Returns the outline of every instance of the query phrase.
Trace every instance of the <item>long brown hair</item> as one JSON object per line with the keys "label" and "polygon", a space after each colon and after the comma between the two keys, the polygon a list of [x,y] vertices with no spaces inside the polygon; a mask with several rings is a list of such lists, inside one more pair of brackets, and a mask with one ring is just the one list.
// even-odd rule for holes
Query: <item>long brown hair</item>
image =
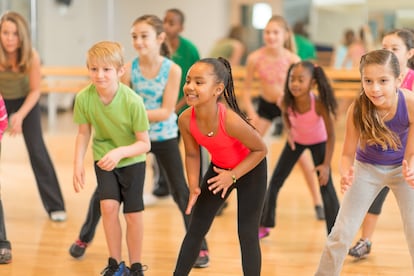
{"label": "long brown hair", "polygon": [[[391,149],[393,150],[397,150],[401,148],[401,142],[397,134],[389,129],[385,124],[384,121],[379,114],[375,106],[366,95],[362,85],[360,96],[355,100],[354,105],[353,122],[360,134],[360,144],[363,149],[367,145],[377,145],[381,146],[383,150]],[[393,73],[395,78],[398,78],[400,74],[400,68],[398,58],[390,51],[383,49],[372,51],[362,56],[359,69],[361,75],[361,79],[363,79],[363,69],[369,65],[379,65],[390,68]]]}
{"label": "long brown hair", "polygon": [[[32,44],[31,40],[30,33],[27,21],[18,13],[11,11],[7,11],[9,12],[4,13],[0,19],[0,33],[4,22],[8,21],[13,23],[16,25],[18,38],[19,38],[20,46],[17,50],[18,51],[17,58],[17,65],[19,72],[27,72],[30,68],[32,60],[33,53]],[[12,65],[8,59],[5,51],[2,44],[0,50],[0,65],[6,69],[11,69]]]}

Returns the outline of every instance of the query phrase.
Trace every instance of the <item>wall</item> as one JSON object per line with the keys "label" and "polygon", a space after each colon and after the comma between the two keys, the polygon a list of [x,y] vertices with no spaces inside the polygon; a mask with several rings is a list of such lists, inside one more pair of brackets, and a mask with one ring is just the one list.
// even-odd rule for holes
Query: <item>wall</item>
{"label": "wall", "polygon": [[[100,40],[111,39],[116,40],[124,44],[127,60],[132,59],[135,53],[131,45],[129,32],[131,24],[135,18],[144,14],[151,13],[163,18],[165,11],[169,8],[178,8],[183,11],[186,16],[185,29],[182,35],[195,43],[202,56],[206,55],[216,40],[227,33],[230,19],[229,18],[230,10],[229,0],[215,0],[203,1],[185,0],[175,1],[175,5],[166,5],[166,1],[160,0],[145,1],[141,0],[85,0],[79,1],[73,0],[71,5],[63,12],[54,0],[39,0],[38,5],[39,31],[39,47],[44,64],[53,65],[83,65],[85,61],[85,53],[92,44]],[[115,22],[108,22],[112,15]]]}

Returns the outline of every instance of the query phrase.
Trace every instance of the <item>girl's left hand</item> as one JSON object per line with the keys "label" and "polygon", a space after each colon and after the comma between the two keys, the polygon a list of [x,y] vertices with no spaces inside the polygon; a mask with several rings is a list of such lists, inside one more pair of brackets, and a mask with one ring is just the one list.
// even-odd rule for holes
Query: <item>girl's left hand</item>
{"label": "girl's left hand", "polygon": [[403,160],[402,167],[402,172],[404,177],[406,181],[410,186],[414,188],[414,172],[408,165],[408,164],[407,160]]}
{"label": "girl's left hand", "polygon": [[207,182],[209,185],[208,189],[214,193],[212,194],[216,194],[221,191],[221,197],[224,198],[229,188],[233,183],[232,172],[228,170],[218,168],[214,166],[213,169],[217,174],[217,175],[207,180]]}
{"label": "girl's left hand", "polygon": [[317,171],[318,175],[318,179],[321,186],[325,186],[327,184],[329,177],[329,173],[330,169],[329,166],[327,166],[322,164],[318,166],[316,166],[315,170]]}

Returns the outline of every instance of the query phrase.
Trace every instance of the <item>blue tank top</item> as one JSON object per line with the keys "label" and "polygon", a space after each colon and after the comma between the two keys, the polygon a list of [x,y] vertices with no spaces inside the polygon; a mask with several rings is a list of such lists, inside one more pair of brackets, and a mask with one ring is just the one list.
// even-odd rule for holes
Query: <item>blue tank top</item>
{"label": "blue tank top", "polygon": [[[139,57],[133,60],[131,67],[131,85],[134,91],[143,98],[144,103],[146,110],[153,110],[161,107],[166,84],[167,83],[172,61],[166,58],[163,61],[161,67],[157,76],[152,79],[148,79],[143,76],[139,66]],[[167,120],[159,122],[151,122],[150,125],[149,135],[151,141],[162,141],[174,138],[176,138],[178,133],[177,116],[173,111]]]}
{"label": "blue tank top", "polygon": [[356,155],[356,159],[362,162],[377,165],[401,165],[403,159],[406,146],[407,139],[409,127],[409,121],[406,103],[403,93],[399,89],[398,94],[399,99],[395,116],[390,120],[385,122],[386,126],[391,130],[396,133],[399,137],[402,145],[401,149],[395,151],[391,149],[383,150],[381,146],[375,145],[366,146],[364,150],[358,147]]}

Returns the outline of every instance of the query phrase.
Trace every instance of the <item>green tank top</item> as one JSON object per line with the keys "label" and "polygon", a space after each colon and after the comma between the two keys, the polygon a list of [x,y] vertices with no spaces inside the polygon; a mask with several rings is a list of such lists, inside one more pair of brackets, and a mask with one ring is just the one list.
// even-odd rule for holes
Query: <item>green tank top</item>
{"label": "green tank top", "polygon": [[30,90],[29,79],[28,75],[24,73],[19,73],[7,71],[0,72],[0,93],[4,99],[16,99],[23,98],[27,96]]}

